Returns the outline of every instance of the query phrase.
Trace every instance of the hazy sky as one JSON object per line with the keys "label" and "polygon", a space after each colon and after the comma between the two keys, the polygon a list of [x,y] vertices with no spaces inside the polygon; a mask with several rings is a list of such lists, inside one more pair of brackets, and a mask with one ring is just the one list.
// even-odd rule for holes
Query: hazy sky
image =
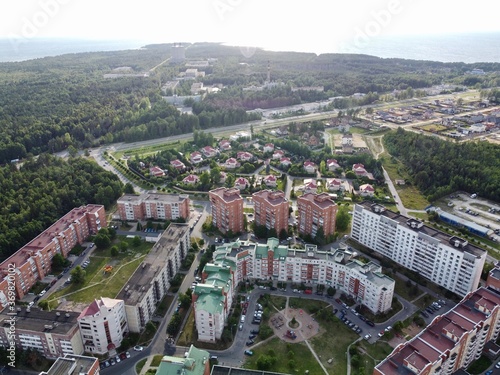
{"label": "hazy sky", "polygon": [[496,2],[481,0],[463,2],[446,0],[356,0],[352,1],[328,0],[295,1],[287,0],[148,0],[134,1],[96,0],[0,0],[0,37],[15,39],[42,37],[60,37],[90,39],[132,39],[149,43],[194,42],[225,42],[233,45],[262,47],[267,49],[304,51],[320,53],[327,52],[337,52],[349,45],[366,42],[372,38],[388,35],[459,33],[500,31]]}

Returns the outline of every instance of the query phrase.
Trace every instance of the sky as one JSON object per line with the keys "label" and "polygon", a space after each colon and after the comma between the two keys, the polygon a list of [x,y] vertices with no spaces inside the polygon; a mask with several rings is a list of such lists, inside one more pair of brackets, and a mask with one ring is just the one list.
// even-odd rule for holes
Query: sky
{"label": "sky", "polygon": [[35,38],[71,38],[99,40],[135,40],[146,43],[197,42],[223,42],[230,45],[258,47],[270,50],[312,52],[319,53],[340,52],[350,46],[365,43],[376,38],[398,35],[402,36],[500,31],[500,24],[497,20],[496,3],[490,0],[476,0],[472,3],[446,0],[357,0],[353,1],[327,0],[293,1],[287,0],[144,0],[139,1],[121,0],[2,0],[0,4],[0,37],[19,41]]}

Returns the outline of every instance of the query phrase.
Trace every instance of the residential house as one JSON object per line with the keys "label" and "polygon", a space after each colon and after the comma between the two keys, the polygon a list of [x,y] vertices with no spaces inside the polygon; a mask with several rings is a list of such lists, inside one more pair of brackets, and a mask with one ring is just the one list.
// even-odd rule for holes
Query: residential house
{"label": "residential house", "polygon": [[[274,144],[270,143],[268,143],[264,145],[263,150],[265,152],[273,152],[274,150]],[[274,159],[274,154],[273,157]]]}
{"label": "residential house", "polygon": [[309,181],[305,181],[304,188],[304,193],[315,193],[317,192],[317,188],[318,186],[315,180],[311,180]]}
{"label": "residential house", "polygon": [[291,165],[292,164],[290,158],[286,157],[282,157],[280,160],[280,165],[287,167]]}
{"label": "residential house", "polygon": [[353,135],[349,133],[343,135],[341,143],[342,147],[342,151],[345,153],[352,153],[353,151]]}
{"label": "residential house", "polygon": [[210,146],[206,146],[202,148],[201,151],[205,157],[209,158],[213,157],[217,155],[217,150]]}
{"label": "residential house", "polygon": [[238,152],[237,155],[237,159],[241,160],[242,161],[251,161],[253,159],[253,155],[251,153],[244,151],[242,152]]}
{"label": "residential house", "polygon": [[165,176],[165,174],[164,170],[163,170],[157,166],[154,166],[149,169],[150,174],[155,177],[160,177]]}
{"label": "residential house", "polygon": [[329,191],[343,191],[344,189],[344,187],[342,181],[339,179],[335,179],[335,178],[333,179],[327,179],[327,183],[326,185]]}
{"label": "residential house", "polygon": [[221,171],[220,174],[220,178],[219,183],[224,184],[226,181],[227,177],[227,173],[223,171]]}
{"label": "residential house", "polygon": [[272,156],[272,159],[275,160],[279,160],[284,157],[284,151],[280,150],[275,150]]}
{"label": "residential house", "polygon": [[367,176],[368,173],[367,172],[363,164],[357,163],[355,164],[353,164],[352,170],[358,177]]}
{"label": "residential house", "polygon": [[341,168],[336,159],[328,159],[326,163],[326,165],[329,171],[333,172]]}
{"label": "residential house", "polygon": [[170,163],[171,165],[178,170],[182,170],[185,169],[185,164],[179,160],[177,159],[170,161]]}
{"label": "residential house", "polygon": [[263,178],[263,183],[267,185],[265,186],[272,187],[276,187],[277,185],[277,177],[273,175],[269,175]]}
{"label": "residential house", "polygon": [[240,177],[236,179],[234,187],[240,190],[243,190],[250,186],[250,185],[249,181],[245,178],[244,177]]}
{"label": "residential house", "polygon": [[191,174],[187,176],[182,180],[184,184],[190,185],[194,185],[197,184],[200,180],[200,179],[197,175]]}
{"label": "residential house", "polygon": [[315,163],[310,161],[306,161],[305,163],[304,161],[303,167],[306,173],[307,173],[311,174],[316,173],[317,167]]}
{"label": "residential house", "polygon": [[375,190],[372,185],[368,184],[364,184],[359,187],[359,192],[360,196],[365,197],[373,197],[375,192]]}
{"label": "residential house", "polygon": [[234,158],[228,158],[224,164],[224,167],[228,169],[234,169],[239,167],[240,165],[240,163]]}
{"label": "residential house", "polygon": [[202,162],[203,161],[202,154],[200,152],[196,151],[192,153],[191,152],[190,159],[191,163],[194,164],[198,164]]}
{"label": "residential house", "polygon": [[225,151],[227,151],[231,149],[231,144],[229,140],[222,140],[219,142],[219,146],[220,150]]}

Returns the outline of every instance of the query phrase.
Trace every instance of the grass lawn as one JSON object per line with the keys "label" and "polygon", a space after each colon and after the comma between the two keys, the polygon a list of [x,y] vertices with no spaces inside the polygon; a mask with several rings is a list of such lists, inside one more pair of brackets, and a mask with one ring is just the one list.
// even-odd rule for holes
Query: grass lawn
{"label": "grass lawn", "polygon": [[289,308],[302,309],[311,314],[313,314],[327,306],[328,306],[328,303],[323,301],[304,298],[298,297],[291,297],[289,300]]}
{"label": "grass lawn", "polygon": [[[430,204],[425,197],[421,195],[420,191],[414,185],[395,185],[396,188],[404,206],[409,209],[422,210]],[[394,159],[387,153],[383,153],[380,158],[385,169],[393,182],[397,179],[405,180],[409,178],[409,176],[405,169],[404,165],[398,161]]]}
{"label": "grass lawn", "polygon": [[[50,295],[49,304],[51,308],[55,308],[58,304],[58,300],[62,297],[70,301],[88,303],[99,297],[104,297],[115,298],[123,286],[140,264],[145,255],[151,248],[153,244],[143,243],[135,249],[130,246],[126,252],[122,253],[115,257],[111,257],[111,253],[110,248],[103,250],[96,250],[89,259],[90,263],[86,270],[86,277],[83,285],[75,285],[71,284],[65,288]],[[102,271],[106,265],[112,265],[113,269],[110,274],[106,274]],[[119,238],[120,241],[125,239]]]}
{"label": "grass lawn", "polygon": [[[347,368],[346,353],[349,345],[360,337],[344,325],[336,316],[333,321],[325,321],[318,319],[321,327],[321,333],[317,336],[313,337],[310,342],[317,355],[319,356],[323,364],[330,374],[347,374]],[[328,359],[333,359],[332,363],[328,364]]]}
{"label": "grass lawn", "polygon": [[421,220],[424,221],[429,219],[427,218],[429,218],[427,213],[421,212],[408,211],[408,215]]}
{"label": "grass lawn", "polygon": [[425,309],[434,299],[432,296],[426,293],[422,295],[419,298],[413,302],[413,304],[421,309]]}
{"label": "grass lawn", "polygon": [[267,370],[270,371],[292,374],[290,373],[304,374],[306,370],[309,370],[309,374],[323,374],[323,371],[310,351],[305,343],[286,343],[278,338],[273,338],[268,342],[253,349],[254,355],[246,360],[242,367],[249,369],[257,369],[257,362],[261,356],[271,356],[275,358],[273,365]]}
{"label": "grass lawn", "polygon": [[365,369],[365,375],[371,375],[375,366],[377,365],[389,355],[393,350],[391,346],[384,342],[377,342],[374,344],[370,344],[364,340],[358,343],[358,352],[361,358],[360,364],[361,363]]}
{"label": "grass lawn", "polygon": [[286,298],[281,296],[271,295],[270,297],[270,301],[278,310],[282,310],[285,308],[286,304]]}
{"label": "grass lawn", "polygon": [[161,361],[164,356],[162,355],[155,355],[152,361],[150,366],[153,367],[158,367],[160,365]]}
{"label": "grass lawn", "polygon": [[395,288],[394,292],[402,297],[408,301],[412,301],[414,299],[418,297],[423,293],[420,289],[415,293],[416,290],[414,288],[415,282],[411,281],[411,287],[408,287],[407,283],[397,276],[398,275],[393,274],[391,277],[395,282]]}
{"label": "grass lawn", "polygon": [[136,373],[139,374],[144,366],[147,360],[147,358],[145,358],[143,359],[138,362],[137,361],[136,368]]}
{"label": "grass lawn", "polygon": [[192,309],[189,316],[188,317],[184,326],[181,334],[176,344],[176,345],[181,346],[188,346],[192,343],[194,338],[197,337],[195,330],[194,309]]}

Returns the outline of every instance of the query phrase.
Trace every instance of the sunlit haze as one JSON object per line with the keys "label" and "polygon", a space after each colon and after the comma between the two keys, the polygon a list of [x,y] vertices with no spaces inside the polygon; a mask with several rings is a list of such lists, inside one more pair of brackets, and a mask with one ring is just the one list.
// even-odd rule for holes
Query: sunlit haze
{"label": "sunlit haze", "polygon": [[289,50],[320,53],[346,51],[351,45],[368,42],[382,36],[489,32],[500,30],[493,1],[480,0],[471,2],[416,0],[361,0],[352,2],[325,0],[303,2],[251,0],[222,0],[142,1],[52,0],[22,1],[4,0],[0,5],[0,37],[15,40],[49,37],[112,40],[135,40],[146,43],[197,42],[223,42],[230,45],[255,46],[271,50]]}

